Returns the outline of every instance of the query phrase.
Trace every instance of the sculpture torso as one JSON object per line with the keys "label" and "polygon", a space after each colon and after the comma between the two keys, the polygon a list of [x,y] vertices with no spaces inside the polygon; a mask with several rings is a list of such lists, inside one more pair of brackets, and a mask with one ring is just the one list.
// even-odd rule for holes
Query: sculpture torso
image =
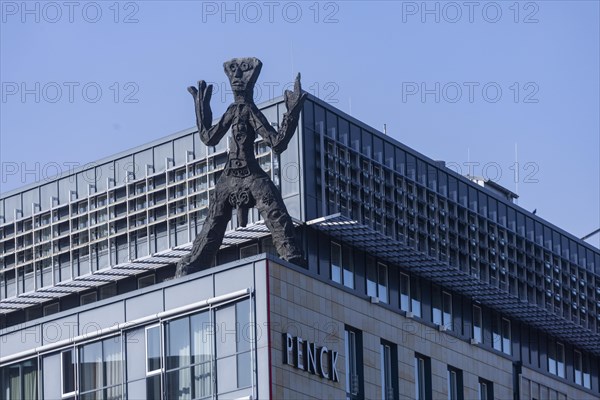
{"label": "sculpture torso", "polygon": [[232,122],[231,127],[232,140],[230,142],[227,166],[225,170],[225,175],[243,178],[261,170],[254,153],[254,143],[257,135],[252,122],[255,105],[250,103],[242,102],[232,104],[226,112],[231,113]]}

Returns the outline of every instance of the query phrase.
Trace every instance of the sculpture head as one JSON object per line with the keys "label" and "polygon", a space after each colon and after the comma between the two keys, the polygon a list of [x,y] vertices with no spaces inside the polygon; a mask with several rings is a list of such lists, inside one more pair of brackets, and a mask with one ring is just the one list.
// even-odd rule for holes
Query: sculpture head
{"label": "sculpture head", "polygon": [[244,97],[252,97],[254,86],[260,73],[262,66],[262,62],[258,59],[254,57],[246,57],[242,58],[235,58],[223,64],[224,70],[230,81],[231,87],[235,94],[244,94]]}

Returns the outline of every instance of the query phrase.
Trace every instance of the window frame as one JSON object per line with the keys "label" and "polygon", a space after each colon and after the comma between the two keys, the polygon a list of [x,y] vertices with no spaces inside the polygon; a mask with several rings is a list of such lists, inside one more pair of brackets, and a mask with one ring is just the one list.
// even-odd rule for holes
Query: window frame
{"label": "window frame", "polygon": [[[479,305],[473,304],[472,317],[472,330],[471,335],[472,339],[478,343],[483,343],[483,316],[482,309]],[[476,326],[476,317],[478,314],[479,324],[480,325]],[[476,327],[479,331],[480,334],[476,335]]]}
{"label": "window frame", "polygon": [[[380,343],[381,379],[381,396],[382,400],[397,400],[399,396],[398,391],[398,370],[397,349],[397,345],[391,342],[381,339]],[[388,352],[386,355],[386,348]]]}
{"label": "window frame", "polygon": [[493,400],[494,398],[493,382],[489,380],[479,377],[478,380],[478,400]]}
{"label": "window frame", "polygon": [[431,374],[431,358],[419,353],[415,353],[415,400],[422,400],[431,399],[432,395]]}
{"label": "window frame", "polygon": [[[163,335],[162,328],[163,324],[160,323],[151,325],[145,327],[145,369],[146,377],[150,377],[164,372],[163,351]],[[159,368],[151,371],[149,369],[148,346],[148,331],[155,328],[158,328],[159,336]]]}
{"label": "window frame", "polygon": [[[79,382],[78,375],[78,367],[79,363],[78,356],[79,352],[76,347],[71,347],[60,352],[61,374],[61,398],[70,398],[77,395],[79,387],[78,382]],[[74,363],[72,367],[73,369],[73,376],[74,380],[73,385],[74,390],[70,392],[65,392],[65,386],[64,388],[65,380],[64,381],[65,374],[65,366],[63,356],[63,354],[70,352],[72,359]]]}
{"label": "window frame", "polygon": [[[345,372],[346,370],[345,382],[346,400],[356,400],[364,398],[364,376],[363,361],[362,332],[350,326],[345,326],[344,333],[345,361]],[[353,376],[356,376],[358,381],[357,385],[358,387],[356,392],[353,392]],[[355,374],[349,374],[352,358],[355,362],[352,369]],[[351,343],[353,344],[351,353]],[[352,352],[353,357],[349,357]],[[353,340],[349,341],[352,336]]]}
{"label": "window frame", "polygon": [[464,393],[463,372],[462,370],[452,366],[448,364],[447,369],[448,393],[448,400],[459,400],[464,399]]}

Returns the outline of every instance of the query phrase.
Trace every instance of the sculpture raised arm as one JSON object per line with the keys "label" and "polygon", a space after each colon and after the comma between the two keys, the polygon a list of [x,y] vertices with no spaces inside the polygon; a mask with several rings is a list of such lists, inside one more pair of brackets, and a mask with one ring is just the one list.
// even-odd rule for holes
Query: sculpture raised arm
{"label": "sculpture raised arm", "polygon": [[231,124],[231,114],[229,108],[224,114],[216,125],[212,126],[212,112],[210,104],[213,86],[209,85],[207,86],[205,80],[199,80],[197,88],[193,86],[188,87],[188,90],[192,95],[194,99],[196,115],[196,120],[198,129],[202,142],[208,146],[214,146],[218,144],[229,128]]}
{"label": "sculpture raised arm", "polygon": [[265,139],[271,148],[277,153],[283,152],[287,147],[298,125],[298,118],[308,93],[302,91],[300,80],[300,73],[297,74],[294,85],[294,91],[285,90],[284,95],[287,112],[283,114],[283,119],[278,132],[271,126],[266,118],[255,105],[253,108],[253,116],[252,121],[255,131]]}

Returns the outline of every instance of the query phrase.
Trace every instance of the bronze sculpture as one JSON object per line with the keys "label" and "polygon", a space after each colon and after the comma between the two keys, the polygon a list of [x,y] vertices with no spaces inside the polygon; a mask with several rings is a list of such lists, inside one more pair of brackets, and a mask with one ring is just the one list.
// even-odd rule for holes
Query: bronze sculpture
{"label": "bronze sculpture", "polygon": [[194,241],[191,253],[183,257],[177,264],[176,278],[209,267],[222,242],[227,224],[231,218],[233,208],[236,208],[239,226],[246,226],[249,208],[257,207],[272,235],[273,242],[281,258],[294,263],[302,263],[303,257],[301,251],[295,242],[294,226],[279,192],[269,177],[261,168],[254,155],[254,142],[257,134],[261,136],[276,154],[285,150],[298,125],[298,118],[307,94],[301,90],[300,73],[296,78],[293,92],[286,90],[284,96],[287,110],[277,133],[255,104],[253,98],[253,90],[263,64],[258,58],[235,58],[224,63],[224,70],[229,79],[234,95],[234,100],[216,125],[212,126],[212,112],[210,106],[213,85],[208,85],[202,80],[198,82],[198,88],[192,86],[187,89],[194,98],[197,124],[201,140],[208,146],[215,146],[231,128],[232,135],[226,167],[220,177],[210,198],[209,211],[201,231]]}

